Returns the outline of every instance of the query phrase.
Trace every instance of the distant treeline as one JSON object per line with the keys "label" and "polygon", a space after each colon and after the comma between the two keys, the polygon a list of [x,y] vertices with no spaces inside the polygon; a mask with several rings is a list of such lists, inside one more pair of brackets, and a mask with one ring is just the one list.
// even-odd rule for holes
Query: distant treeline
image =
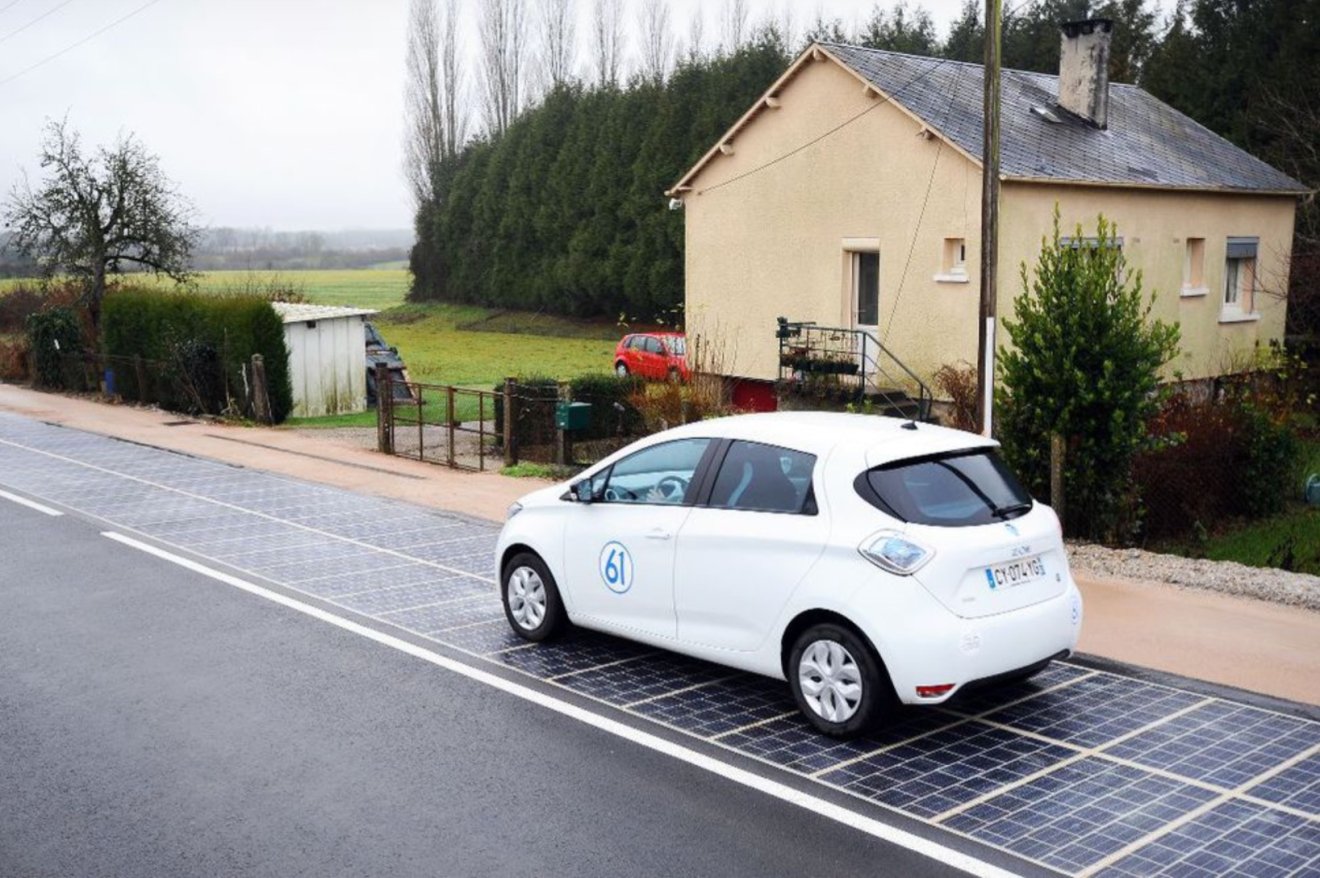
{"label": "distant treeline", "polygon": [[192,255],[192,266],[198,270],[255,269],[287,270],[359,268],[385,262],[406,260],[414,236],[408,230],[353,230],[336,232],[298,231],[287,232],[256,228],[215,227],[203,229]]}
{"label": "distant treeline", "polygon": [[[635,77],[627,88],[573,84],[553,89],[500,134],[476,139],[441,164],[434,194],[417,209],[411,297],[543,310],[562,314],[654,317],[682,303],[683,213],[667,211],[662,194],[782,72],[805,40],[785,38],[769,24],[746,46],[712,56],[691,52],[664,82]],[[1061,21],[1107,16],[1116,22],[1109,69],[1114,82],[1137,82],[1178,109],[1313,187],[1320,184],[1320,77],[1315,76],[1315,59],[1320,51],[1320,0],[1188,0],[1163,22],[1152,0],[1040,0],[1012,5],[1003,27],[1003,60],[1005,67],[1057,74]],[[979,63],[983,49],[982,6],[969,0],[943,42],[921,6],[879,9],[853,32],[837,21],[816,21],[804,36]],[[1320,206],[1310,200],[1299,214],[1296,256],[1320,252]],[[1320,304],[1316,271],[1293,271],[1292,310],[1299,314]]]}
{"label": "distant treeline", "polygon": [[[363,268],[382,263],[407,261],[414,235],[408,230],[353,230],[334,232],[301,231],[288,232],[257,228],[212,227],[202,229],[190,261],[195,270],[261,270],[342,269]],[[37,264],[8,248],[8,233],[0,232],[0,278],[31,277],[40,273]]]}

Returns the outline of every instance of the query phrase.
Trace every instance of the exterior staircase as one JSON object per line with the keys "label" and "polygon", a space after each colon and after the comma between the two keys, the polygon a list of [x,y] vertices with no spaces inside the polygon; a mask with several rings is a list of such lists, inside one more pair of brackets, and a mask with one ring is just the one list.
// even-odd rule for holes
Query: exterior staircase
{"label": "exterior staircase", "polygon": [[779,345],[780,377],[775,386],[782,401],[792,400],[803,407],[810,406],[813,400],[820,406],[847,405],[857,410],[930,422],[933,396],[928,386],[871,333],[860,329],[820,326],[814,322],[792,321],[780,316],[776,334]]}

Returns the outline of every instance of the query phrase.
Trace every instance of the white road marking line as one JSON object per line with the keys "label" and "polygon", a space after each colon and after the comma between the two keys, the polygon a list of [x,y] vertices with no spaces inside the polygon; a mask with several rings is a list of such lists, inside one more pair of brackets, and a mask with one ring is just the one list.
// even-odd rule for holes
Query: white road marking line
{"label": "white road marking line", "polygon": [[10,493],[6,491],[0,490],[0,496],[12,502],[29,508],[49,516],[56,517],[62,516],[64,513],[21,496]]}
{"label": "white road marking line", "polygon": [[101,534],[112,540],[379,643],[442,668],[642,746],[859,831],[980,878],[1013,878],[1013,873],[985,861],[773,780],[724,762],[683,745],[595,713],[542,692],[431,651],[413,643],[369,627],[126,536],[110,531]]}
{"label": "white road marking line", "polygon": [[342,542],[361,546],[371,551],[393,556],[484,582],[495,583],[495,579],[433,562],[415,558],[399,552],[372,545],[356,539],[335,534],[234,504],[187,491],[61,455],[0,438],[0,444],[6,445],[135,482],[239,512],[243,514],[280,523],[284,525],[324,536]]}

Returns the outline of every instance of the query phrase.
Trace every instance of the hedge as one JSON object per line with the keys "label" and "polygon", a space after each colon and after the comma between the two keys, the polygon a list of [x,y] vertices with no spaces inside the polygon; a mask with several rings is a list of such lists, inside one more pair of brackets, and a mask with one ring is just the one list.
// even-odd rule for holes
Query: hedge
{"label": "hedge", "polygon": [[[105,354],[122,357],[140,356],[145,360],[167,365],[191,379],[207,408],[219,412],[225,407],[227,394],[237,396],[245,385],[243,368],[255,353],[264,356],[272,418],[276,423],[284,421],[292,409],[292,390],[289,373],[289,355],[284,339],[283,322],[267,300],[253,296],[211,296],[126,289],[108,294],[103,307],[101,334]],[[142,397],[144,389],[132,387],[135,377],[131,373],[120,376],[120,385]],[[189,400],[157,400],[166,407],[188,407]]]}

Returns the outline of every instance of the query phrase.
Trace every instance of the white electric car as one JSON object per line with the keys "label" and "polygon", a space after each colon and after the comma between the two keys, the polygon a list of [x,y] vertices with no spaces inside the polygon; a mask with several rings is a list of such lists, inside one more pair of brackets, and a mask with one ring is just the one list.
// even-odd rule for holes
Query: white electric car
{"label": "white electric car", "polygon": [[996,454],[996,443],[973,434],[890,418],[830,413],[774,413],[699,422],[648,437],[599,462],[577,480],[531,493],[512,506],[495,551],[506,615],[515,632],[531,641],[545,640],[574,624],[787,681],[804,716],[825,733],[846,737],[864,731],[895,703],[938,704],[969,684],[1026,677],[1075,649],[1083,602],[1070,574],[1057,516],[1031,499]]}

